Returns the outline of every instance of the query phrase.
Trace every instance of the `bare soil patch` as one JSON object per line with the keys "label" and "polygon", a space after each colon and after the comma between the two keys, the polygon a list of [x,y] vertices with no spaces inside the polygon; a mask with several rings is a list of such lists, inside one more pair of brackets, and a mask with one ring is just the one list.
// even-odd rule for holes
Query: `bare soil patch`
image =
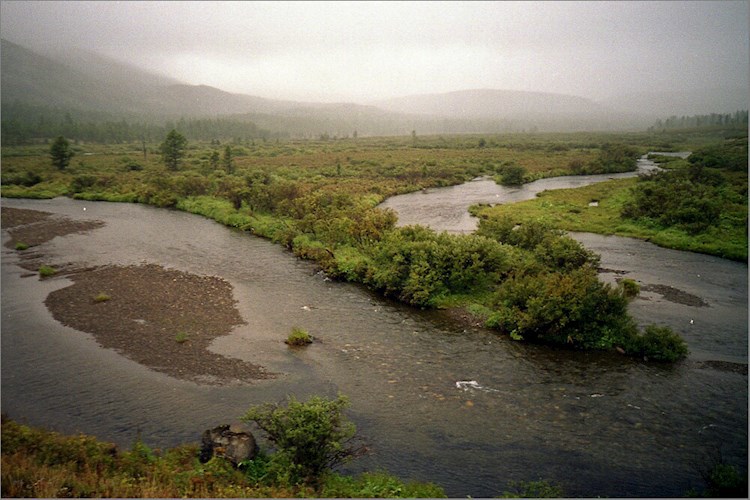
{"label": "bare soil patch", "polygon": [[233,358],[227,358],[208,350],[209,343],[218,336],[229,334],[234,327],[245,323],[235,306],[231,284],[217,277],[197,275],[150,264],[137,266],[106,266],[70,275],[75,284],[51,293],[44,302],[56,319],[65,325],[92,334],[103,347],[114,349],[129,358],[153,369],[177,378],[213,385],[250,381],[272,377],[261,367]]}
{"label": "bare soil patch", "polygon": [[33,247],[49,241],[56,237],[76,233],[83,233],[102,226],[104,222],[97,220],[88,220],[82,221],[72,220],[63,216],[41,211],[3,207],[0,212],[2,219],[2,228],[7,230],[12,239],[6,243],[6,247],[15,248],[16,243],[21,242]]}
{"label": "bare soil patch", "polygon": [[[203,384],[218,385],[249,382],[275,376],[262,367],[234,358],[229,358],[209,351],[208,346],[214,338],[230,333],[234,327],[245,323],[236,307],[231,284],[218,277],[196,275],[151,264],[135,266],[108,266],[92,268],[70,263],[56,263],[57,276],[65,276],[73,281],[72,285],[51,293],[44,301],[54,318],[69,327],[92,334],[101,346],[115,350],[124,356],[150,368],[177,378]],[[20,252],[20,267],[36,272],[40,265],[49,263],[41,245],[57,236],[88,231],[104,225],[102,221],[75,221],[63,216],[41,211],[2,207],[2,229],[8,231],[12,239],[5,245],[12,249],[19,240],[31,247]]]}
{"label": "bare soil patch", "polygon": [[641,286],[641,290],[655,292],[663,296],[664,299],[674,303],[695,307],[708,307],[708,304],[701,298],[689,293],[667,285],[655,284],[647,284]]}

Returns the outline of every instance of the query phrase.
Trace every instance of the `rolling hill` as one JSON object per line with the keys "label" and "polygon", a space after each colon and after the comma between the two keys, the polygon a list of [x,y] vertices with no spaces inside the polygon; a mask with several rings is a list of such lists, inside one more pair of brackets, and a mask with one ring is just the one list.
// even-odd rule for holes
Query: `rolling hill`
{"label": "rolling hill", "polygon": [[348,103],[321,103],[274,100],[256,96],[232,93],[204,85],[190,85],[131,66],[91,52],[73,49],[59,49],[53,54],[43,55],[3,39],[0,55],[3,110],[15,103],[105,115],[110,117],[161,122],[180,118],[217,117],[221,116],[255,123],[262,128],[295,136],[315,136],[322,134],[345,136],[357,131],[359,135],[403,135],[415,130],[420,134],[489,133],[525,130],[608,130],[643,127],[652,122],[652,118],[614,111],[583,97],[560,94],[487,89],[403,97],[364,104]]}

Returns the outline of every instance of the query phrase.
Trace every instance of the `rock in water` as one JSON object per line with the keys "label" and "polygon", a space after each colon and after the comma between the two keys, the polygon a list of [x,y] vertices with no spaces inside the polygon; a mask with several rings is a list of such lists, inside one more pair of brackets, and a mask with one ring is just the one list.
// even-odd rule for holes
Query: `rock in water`
{"label": "rock in water", "polygon": [[203,432],[200,459],[203,464],[208,461],[214,456],[220,456],[232,462],[235,466],[244,461],[253,459],[258,454],[258,447],[255,438],[247,426],[241,423],[235,423],[230,425],[222,425],[212,429],[208,429]]}

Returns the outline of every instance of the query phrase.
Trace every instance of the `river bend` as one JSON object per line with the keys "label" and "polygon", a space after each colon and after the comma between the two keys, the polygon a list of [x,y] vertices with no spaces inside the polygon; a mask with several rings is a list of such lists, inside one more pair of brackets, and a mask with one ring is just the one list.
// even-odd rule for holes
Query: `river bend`
{"label": "river bend", "polygon": [[[684,334],[693,352],[687,361],[673,366],[645,363],[608,353],[575,352],[514,342],[485,329],[457,327],[439,311],[421,311],[385,300],[356,285],[332,281],[278,246],[190,214],[138,205],[59,200],[2,200],[3,206],[44,210],[72,218],[103,220],[106,225],[90,232],[55,238],[42,247],[53,261],[91,265],[152,263],[193,273],[222,276],[232,284],[244,324],[212,344],[214,352],[255,362],[282,374],[279,378],[241,386],[213,387],[177,380],[146,368],[96,344],[92,337],[55,322],[42,302],[51,291],[69,284],[65,278],[41,281],[18,268],[16,251],[2,249],[2,410],[14,419],[64,432],[83,431],[128,447],[139,433],[147,443],[158,448],[198,440],[202,430],[240,416],[250,405],[295,396],[347,394],[351,401],[351,416],[371,445],[372,453],[348,466],[350,471],[385,469],[404,478],[438,482],[452,496],[498,496],[512,481],[546,479],[560,483],[570,496],[679,496],[703,485],[695,464],[707,462],[719,449],[724,459],[744,469],[747,465],[747,267],[737,263],[661,249],[642,243],[581,234],[584,244],[603,254],[602,266],[644,282],[669,286],[701,298],[707,305],[696,307],[670,301],[655,287],[631,307],[638,321],[668,323]],[[290,350],[282,343],[292,326],[303,326],[321,341],[304,350]]]}

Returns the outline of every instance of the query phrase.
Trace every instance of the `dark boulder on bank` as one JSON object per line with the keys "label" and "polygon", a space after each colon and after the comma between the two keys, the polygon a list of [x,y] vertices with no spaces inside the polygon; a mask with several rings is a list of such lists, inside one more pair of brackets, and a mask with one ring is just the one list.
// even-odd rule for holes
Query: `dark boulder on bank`
{"label": "dark boulder on bank", "polygon": [[254,437],[247,426],[241,423],[234,423],[230,425],[222,425],[212,429],[208,429],[203,432],[200,456],[200,460],[203,464],[208,461],[214,456],[222,457],[232,462],[235,466],[246,460],[251,460],[258,454],[258,446]]}

